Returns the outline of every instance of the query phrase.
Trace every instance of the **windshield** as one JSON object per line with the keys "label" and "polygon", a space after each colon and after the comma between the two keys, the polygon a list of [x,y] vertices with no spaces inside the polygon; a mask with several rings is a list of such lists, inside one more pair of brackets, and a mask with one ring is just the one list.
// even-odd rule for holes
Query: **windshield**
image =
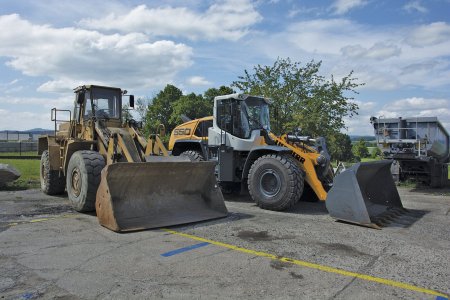
{"label": "windshield", "polygon": [[270,132],[270,121],[268,104],[264,100],[255,98],[248,98],[241,103],[241,119],[244,138],[249,138],[253,130],[260,129],[264,129]]}
{"label": "windshield", "polygon": [[121,96],[120,91],[116,90],[104,89],[95,89],[91,92],[92,108],[86,106],[85,116],[90,117],[92,114],[92,110],[94,110],[95,116],[98,118],[107,118],[105,119],[113,118],[120,119],[120,98]]}

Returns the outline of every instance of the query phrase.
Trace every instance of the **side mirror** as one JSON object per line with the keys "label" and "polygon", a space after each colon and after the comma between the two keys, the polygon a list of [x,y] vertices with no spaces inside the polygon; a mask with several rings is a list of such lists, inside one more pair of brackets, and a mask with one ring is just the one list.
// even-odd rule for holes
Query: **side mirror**
{"label": "side mirror", "polygon": [[84,103],[85,97],[85,93],[83,91],[79,91],[81,92],[78,92],[77,97],[77,103],[81,105],[82,104]]}
{"label": "side mirror", "polygon": [[134,108],[134,95],[129,95],[129,106],[132,108]]}

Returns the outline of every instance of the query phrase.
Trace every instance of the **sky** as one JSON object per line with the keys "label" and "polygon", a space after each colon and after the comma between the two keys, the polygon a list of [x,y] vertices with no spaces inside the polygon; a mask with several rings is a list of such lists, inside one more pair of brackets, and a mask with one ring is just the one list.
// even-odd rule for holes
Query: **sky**
{"label": "sky", "polygon": [[83,84],[97,84],[119,87],[138,97],[152,98],[167,84],[173,84],[186,93],[202,93],[209,88],[230,84],[256,65],[272,65],[278,57],[287,58],[305,64],[311,60],[322,61],[321,73],[327,78],[341,78],[352,72],[362,85],[353,99],[360,107],[358,116],[346,121],[347,129],[342,132],[352,135],[372,134],[373,130],[369,122],[369,116],[400,117],[437,116],[450,133],[450,0],[335,0],[325,1],[303,0],[237,0],[211,1],[189,0],[182,1],[88,0],[2,0],[0,6],[0,125],[0,130],[25,130],[33,128],[54,128],[50,118],[50,108],[71,109],[74,99],[73,88]]}

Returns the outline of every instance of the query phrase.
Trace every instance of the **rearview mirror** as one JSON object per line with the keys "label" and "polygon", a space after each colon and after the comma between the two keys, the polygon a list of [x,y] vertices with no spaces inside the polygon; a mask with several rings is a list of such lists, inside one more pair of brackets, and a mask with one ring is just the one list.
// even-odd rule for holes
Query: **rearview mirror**
{"label": "rearview mirror", "polygon": [[129,106],[132,108],[134,108],[134,95],[129,95]]}

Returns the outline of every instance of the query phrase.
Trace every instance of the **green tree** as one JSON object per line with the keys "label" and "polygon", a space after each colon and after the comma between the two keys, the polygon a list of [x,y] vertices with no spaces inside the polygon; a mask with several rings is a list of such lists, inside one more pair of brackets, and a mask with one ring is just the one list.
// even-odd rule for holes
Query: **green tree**
{"label": "green tree", "polygon": [[373,147],[371,154],[371,158],[376,158],[380,156],[381,156],[382,152],[381,152],[380,148],[376,147],[374,149]]}
{"label": "green tree", "polygon": [[253,74],[246,70],[243,76],[240,76],[238,81],[233,82],[232,86],[246,93],[268,97],[273,99],[271,118],[272,130],[277,134],[284,133],[290,129],[300,127],[303,134],[328,137],[345,127],[344,118],[357,114],[358,107],[347,94],[356,93],[355,88],[361,85],[352,76],[352,72],[337,82],[332,75],[329,81],[319,74],[321,62],[312,61],[303,66],[298,62],[292,62],[289,58],[285,59],[278,58],[272,66],[264,66],[258,65],[253,68]]}
{"label": "green tree", "polygon": [[166,132],[170,133],[176,125],[176,123],[170,121],[173,111],[173,103],[180,99],[182,95],[182,91],[176,87],[169,84],[156,95],[148,106],[147,111],[145,117],[145,124],[144,128],[147,133],[153,133],[158,129],[159,124],[163,124],[166,128]]}
{"label": "green tree", "polygon": [[212,114],[213,107],[213,103],[207,100],[201,95],[197,95],[194,93],[182,96],[177,100],[172,105],[173,110],[169,122],[172,124],[182,124],[181,115],[184,114],[190,118],[194,119],[208,116]]}
{"label": "green tree", "polygon": [[352,150],[352,145],[350,137],[346,134],[338,132],[329,136],[327,140],[327,147],[333,161],[334,160],[348,162],[353,160],[354,156]]}
{"label": "green tree", "polygon": [[364,139],[360,139],[357,143],[353,145],[353,152],[354,156],[361,158],[365,158],[369,156],[369,152]]}
{"label": "green tree", "polygon": [[143,97],[145,98],[138,98],[136,101],[135,105],[135,109],[140,119],[140,121],[145,122],[145,120],[148,108],[150,101],[150,100],[151,99]]}
{"label": "green tree", "polygon": [[124,121],[132,119],[132,114],[130,112],[130,108],[128,104],[124,104],[126,105],[122,105],[122,120]]}
{"label": "green tree", "polygon": [[[213,101],[216,96],[226,95],[235,93],[235,91],[231,88],[226,86],[222,86],[217,89],[218,88],[211,88],[204,92],[204,98],[208,101],[212,103],[213,106]],[[212,114],[212,110],[211,113],[209,114]]]}

